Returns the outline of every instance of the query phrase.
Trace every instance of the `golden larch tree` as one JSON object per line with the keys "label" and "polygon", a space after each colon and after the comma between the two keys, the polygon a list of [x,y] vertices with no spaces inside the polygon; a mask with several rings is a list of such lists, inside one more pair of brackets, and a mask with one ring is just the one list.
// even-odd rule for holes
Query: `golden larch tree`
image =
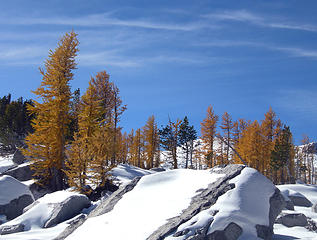
{"label": "golden larch tree", "polygon": [[69,83],[73,78],[73,71],[76,67],[75,57],[78,51],[78,44],[77,35],[73,31],[64,35],[58,44],[57,48],[54,51],[50,50],[48,59],[45,62],[45,69],[40,69],[42,80],[40,87],[33,92],[41,101],[34,101],[34,106],[29,106],[30,113],[35,115],[32,125],[34,132],[26,137],[26,144],[29,147],[22,152],[33,161],[32,167],[35,171],[35,176],[39,178],[41,183],[49,186],[53,190],[59,190],[64,188],[65,184],[65,175],[63,171],[64,167],[66,143],[66,137],[70,120],[70,108],[71,92]]}
{"label": "golden larch tree", "polygon": [[159,136],[157,124],[156,124],[154,115],[153,115],[148,118],[148,119],[145,126],[143,128],[144,144],[144,148],[146,160],[146,168],[149,169],[155,167],[153,166],[158,167],[159,163],[157,160],[158,160],[159,150]]}
{"label": "golden larch tree", "polygon": [[96,89],[91,80],[89,83],[89,86],[86,92],[82,97],[80,103],[80,109],[78,117],[78,131],[75,135],[74,140],[70,148],[67,152],[68,158],[66,162],[66,168],[65,172],[68,178],[69,185],[73,187],[81,192],[85,192],[86,183],[89,165],[92,160],[96,154],[96,149],[93,145],[95,133],[99,130],[100,126],[99,115],[100,117],[101,107],[98,98]]}

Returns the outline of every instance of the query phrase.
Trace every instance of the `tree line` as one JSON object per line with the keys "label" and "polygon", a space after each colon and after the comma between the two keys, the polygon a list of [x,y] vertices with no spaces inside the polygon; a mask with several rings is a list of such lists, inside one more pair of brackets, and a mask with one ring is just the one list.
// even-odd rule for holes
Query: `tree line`
{"label": "tree line", "polygon": [[[104,186],[108,179],[108,172],[119,163],[128,163],[143,168],[149,169],[160,166],[162,162],[162,155],[171,164],[171,168],[179,168],[179,153],[183,154],[185,161],[182,167],[197,169],[212,167],[219,164],[242,163],[255,168],[276,183],[292,182],[301,174],[302,178],[312,167],[306,159],[296,165],[294,160],[296,153],[293,143],[290,128],[282,123],[271,108],[260,122],[241,119],[233,121],[230,115],[226,112],[220,117],[214,113],[212,106],[208,107],[205,119],[201,123],[201,130],[199,139],[194,126],[189,123],[188,116],[174,121],[170,119],[166,125],[159,128],[154,116],[150,116],[143,127],[126,133],[122,131],[120,120],[127,107],[122,101],[119,90],[106,71],[101,71],[91,78],[87,89],[82,96],[79,89],[72,93],[70,83],[74,78],[74,71],[77,65],[75,59],[78,52],[78,43],[77,34],[72,31],[65,34],[54,51],[50,51],[49,55],[44,64],[44,69],[39,69],[42,76],[41,85],[33,92],[40,100],[18,100],[20,105],[22,101],[24,114],[28,111],[27,118],[28,124],[21,136],[26,136],[24,141],[27,147],[22,150],[24,155],[29,158],[39,183],[49,187],[53,190],[59,190],[70,186],[83,193],[89,193],[88,185],[99,187]],[[9,101],[5,98],[1,101]],[[312,176],[307,177],[312,180]]]}

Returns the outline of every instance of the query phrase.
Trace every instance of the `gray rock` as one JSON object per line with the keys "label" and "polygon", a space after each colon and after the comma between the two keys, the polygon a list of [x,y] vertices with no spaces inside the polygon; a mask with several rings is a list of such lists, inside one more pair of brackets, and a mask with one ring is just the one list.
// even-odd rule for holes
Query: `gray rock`
{"label": "gray rock", "polygon": [[286,205],[285,204],[285,209],[294,211],[294,205],[292,201],[285,201]]}
{"label": "gray rock", "polygon": [[308,223],[307,219],[305,215],[301,213],[294,213],[292,214],[282,214],[276,221],[276,223],[279,223],[287,227],[301,226],[304,227],[308,225]]}
{"label": "gray rock", "polygon": [[274,194],[271,196],[270,201],[269,220],[269,226],[273,233],[273,227],[275,220],[282,210],[286,205],[286,203],[283,196],[278,188],[276,188]]}
{"label": "gray rock", "polygon": [[157,168],[151,168],[150,170],[157,172],[162,172],[167,171],[165,169],[160,167],[155,167]]}
{"label": "gray rock", "polygon": [[13,155],[13,157],[12,161],[16,164],[18,164],[18,165],[23,163],[26,162],[26,158],[25,157],[21,152],[21,151],[17,149]]}
{"label": "gray rock", "polygon": [[[231,222],[223,231],[216,231],[208,235],[207,235],[205,239],[212,240],[236,240],[239,238],[243,231],[241,227],[235,223]],[[193,239],[195,239],[194,237]]]}
{"label": "gray rock", "polygon": [[4,226],[0,226],[0,235],[4,235],[9,234],[16,233],[24,231],[24,227],[25,227],[21,222],[20,224],[12,225]]}
{"label": "gray rock", "polygon": [[44,227],[45,228],[53,227],[59,223],[63,222],[74,217],[79,214],[82,210],[84,208],[88,208],[91,204],[90,200],[84,195],[73,195],[64,201],[60,203],[52,204],[54,209],[52,214],[49,219],[45,222]]}
{"label": "gray rock", "polygon": [[73,221],[68,222],[69,226],[67,226],[67,228],[57,237],[53,239],[55,240],[62,240],[66,238],[68,236],[76,229],[81,225],[83,224],[86,219],[87,218],[85,214],[80,214],[79,216],[72,220]]}
{"label": "gray rock", "polygon": [[86,219],[89,218],[101,215],[111,211],[123,196],[126,193],[132,190],[136,185],[141,178],[142,177],[137,177],[133,180],[129,183],[129,184],[121,186],[118,190],[108,197],[102,200],[102,202],[89,214],[87,218],[85,217],[81,217],[79,220],[72,223],[57,237],[53,240],[60,240],[64,239],[68,236],[74,231],[81,225],[85,222]]}
{"label": "gray rock", "polygon": [[290,195],[288,196],[291,200],[295,206],[312,207],[313,204],[303,195],[298,193],[299,194],[294,195]]}
{"label": "gray rock", "polygon": [[23,213],[23,209],[34,202],[33,196],[25,194],[15,199],[11,200],[8,204],[2,205],[0,205],[0,214],[2,214],[6,216],[8,220],[11,220],[15,218]]}
{"label": "gray rock", "polygon": [[272,238],[273,232],[273,226],[275,222],[276,217],[281,213],[282,209],[284,209],[286,205],[285,199],[278,188],[276,188],[274,193],[271,197],[270,200],[269,219],[269,226],[261,225],[257,224],[256,227],[257,235],[258,237],[266,240],[270,240]]}
{"label": "gray rock", "polygon": [[107,198],[90,213],[88,217],[93,217],[101,215],[111,211],[118,202],[122,197],[124,194],[130,191],[134,188],[141,178],[142,177],[136,177],[128,184],[121,187],[115,192]]}
{"label": "gray rock", "polygon": [[8,175],[13,177],[20,181],[24,181],[31,180],[33,178],[34,170],[31,169],[29,163],[28,165],[18,166],[14,168],[8,170],[1,174],[2,175]]}
{"label": "gray rock", "polygon": [[312,211],[316,213],[317,213],[317,203],[315,203],[312,207]]}
{"label": "gray rock", "polygon": [[51,190],[40,185],[35,182],[36,183],[31,184],[29,187],[29,188],[33,195],[35,199],[36,200],[42,197],[46,194],[48,193],[52,193],[52,191]]}

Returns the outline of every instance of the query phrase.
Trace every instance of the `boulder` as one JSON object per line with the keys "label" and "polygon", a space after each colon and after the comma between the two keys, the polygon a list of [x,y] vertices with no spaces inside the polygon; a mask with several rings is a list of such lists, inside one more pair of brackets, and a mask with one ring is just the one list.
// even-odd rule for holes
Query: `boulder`
{"label": "boulder", "polygon": [[91,204],[90,200],[84,195],[74,195],[67,198],[67,199],[60,203],[52,203],[53,209],[52,213],[49,219],[45,222],[44,227],[45,228],[53,227],[59,223],[63,222],[74,217],[79,214],[84,208],[88,208]]}
{"label": "boulder", "polygon": [[16,225],[0,226],[0,235],[4,235],[9,234],[16,233],[24,231],[24,225],[22,224],[14,224]]}
{"label": "boulder", "polygon": [[14,168],[8,170],[1,175],[8,175],[13,177],[20,181],[27,181],[32,179],[33,178],[34,170],[31,169],[29,163],[25,163],[25,164],[20,165]]}
{"label": "boulder", "polygon": [[295,206],[312,207],[313,204],[303,195],[299,193],[295,194],[297,195],[289,195],[288,197],[290,198],[294,205]]}
{"label": "boulder", "polygon": [[18,165],[23,163],[26,162],[26,158],[25,157],[21,152],[21,151],[17,149],[15,152],[14,152],[12,161],[16,164]]}
{"label": "boulder", "polygon": [[22,214],[24,208],[34,202],[34,198],[32,194],[29,190],[27,186],[20,182],[16,179],[10,176],[2,176],[0,179],[0,192],[5,194],[0,194],[0,215],[5,215],[8,220],[14,219],[16,217]]}
{"label": "boulder", "polygon": [[291,227],[298,226],[304,227],[308,225],[308,223],[307,219],[305,215],[301,213],[294,213],[290,214],[283,214],[279,217],[277,218],[276,223],[282,224],[283,225],[287,227]]}
{"label": "boulder", "polygon": [[40,185],[35,182],[33,183],[29,186],[29,188],[33,195],[35,200],[39,199],[40,198],[49,193],[52,193],[52,191],[46,187]]}

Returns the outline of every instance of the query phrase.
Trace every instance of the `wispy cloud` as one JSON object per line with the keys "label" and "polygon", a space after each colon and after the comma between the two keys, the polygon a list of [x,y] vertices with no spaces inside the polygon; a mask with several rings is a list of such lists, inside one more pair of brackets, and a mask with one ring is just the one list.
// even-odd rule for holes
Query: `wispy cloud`
{"label": "wispy cloud", "polygon": [[0,61],[2,65],[27,65],[40,64],[40,63],[48,52],[48,50],[42,47],[32,46],[24,46],[26,47],[18,46],[13,47],[3,48],[0,49]]}
{"label": "wispy cloud", "polygon": [[315,50],[309,50],[300,48],[284,47],[269,47],[272,49],[280,51],[287,53],[292,56],[297,57],[302,57],[317,58],[317,51]]}
{"label": "wispy cloud", "polygon": [[276,28],[283,29],[298,30],[313,32],[317,32],[317,26],[315,25],[296,23],[283,19],[277,19],[273,16],[266,16],[266,17],[244,10],[240,10],[236,11],[227,11],[207,14],[202,16],[210,20],[219,21],[231,21],[244,22],[255,25],[265,27]]}
{"label": "wispy cloud", "polygon": [[191,31],[207,27],[212,29],[212,27],[216,28],[216,26],[211,26],[202,22],[178,23],[165,23],[154,21],[151,19],[133,19],[125,20],[113,17],[109,14],[105,13],[106,14],[98,14],[72,18],[68,17],[54,17],[38,18],[34,17],[16,18],[4,18],[0,19],[0,24],[25,25],[58,25],[73,26],[90,27],[113,26],[129,27],[151,29],[166,30],[187,31]]}
{"label": "wispy cloud", "polygon": [[213,40],[213,41],[202,43],[195,44],[196,46],[213,47],[250,47],[266,49],[272,51],[277,51],[282,52],[286,54],[291,57],[296,57],[317,58],[317,52],[316,50],[312,50],[296,47],[283,47],[273,44],[260,42],[244,41],[222,40]]}

